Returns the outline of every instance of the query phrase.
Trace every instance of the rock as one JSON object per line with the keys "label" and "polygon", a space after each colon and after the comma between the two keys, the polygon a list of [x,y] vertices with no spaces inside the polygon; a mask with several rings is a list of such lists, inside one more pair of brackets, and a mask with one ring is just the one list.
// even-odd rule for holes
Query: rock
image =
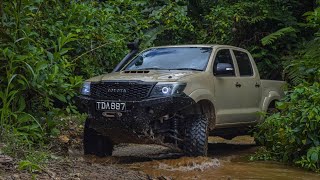
{"label": "rock", "polygon": [[70,140],[68,136],[64,135],[60,135],[59,138],[60,141],[64,143],[68,143]]}
{"label": "rock", "polygon": [[8,163],[14,161],[12,160],[14,159],[9,156],[3,154],[1,155],[0,156],[0,164]]}
{"label": "rock", "polygon": [[17,174],[13,174],[15,175],[12,175],[14,179],[20,179],[20,176]]}

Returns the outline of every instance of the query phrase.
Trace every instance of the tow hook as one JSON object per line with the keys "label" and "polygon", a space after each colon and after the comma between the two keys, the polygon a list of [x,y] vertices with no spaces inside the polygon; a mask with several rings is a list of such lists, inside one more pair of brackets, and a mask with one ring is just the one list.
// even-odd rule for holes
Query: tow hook
{"label": "tow hook", "polygon": [[109,118],[122,117],[123,114],[120,112],[104,112],[101,114],[105,117]]}

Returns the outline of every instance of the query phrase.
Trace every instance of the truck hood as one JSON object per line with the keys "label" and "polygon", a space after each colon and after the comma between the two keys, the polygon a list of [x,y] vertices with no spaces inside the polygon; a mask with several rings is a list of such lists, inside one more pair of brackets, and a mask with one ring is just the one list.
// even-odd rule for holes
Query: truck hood
{"label": "truck hood", "polygon": [[117,80],[121,81],[128,80],[128,81],[133,80],[139,80],[149,82],[165,82],[176,81],[182,78],[200,73],[202,72],[198,71],[191,71],[171,70],[152,70],[147,72],[141,73],[134,73],[116,72],[97,76],[87,80],[88,81],[94,82],[101,81],[117,81]]}

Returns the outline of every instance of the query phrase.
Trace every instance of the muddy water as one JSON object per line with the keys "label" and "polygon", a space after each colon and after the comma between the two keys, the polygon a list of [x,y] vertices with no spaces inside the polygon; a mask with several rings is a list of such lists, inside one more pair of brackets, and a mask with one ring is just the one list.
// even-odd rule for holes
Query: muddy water
{"label": "muddy water", "polygon": [[247,136],[242,136],[229,141],[221,138],[210,137],[209,142],[209,156],[195,158],[183,157],[181,153],[162,146],[154,145],[121,145],[116,148],[113,154],[113,157],[105,158],[98,158],[86,157],[86,159],[100,164],[115,164],[135,170],[141,171],[153,177],[158,177],[178,179],[289,179],[320,179],[320,175],[293,167],[274,162],[252,162],[248,160],[248,157],[256,151],[258,147],[255,146],[252,138]]}

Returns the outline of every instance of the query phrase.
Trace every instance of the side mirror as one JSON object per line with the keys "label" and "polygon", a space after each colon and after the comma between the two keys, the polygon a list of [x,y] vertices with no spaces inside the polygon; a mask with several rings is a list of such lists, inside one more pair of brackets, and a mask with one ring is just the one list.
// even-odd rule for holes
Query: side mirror
{"label": "side mirror", "polygon": [[214,75],[234,75],[234,69],[232,65],[228,63],[218,63],[215,67],[214,71]]}
{"label": "side mirror", "polygon": [[142,56],[138,56],[138,60],[135,62],[135,66],[141,66],[143,63],[143,57]]}

